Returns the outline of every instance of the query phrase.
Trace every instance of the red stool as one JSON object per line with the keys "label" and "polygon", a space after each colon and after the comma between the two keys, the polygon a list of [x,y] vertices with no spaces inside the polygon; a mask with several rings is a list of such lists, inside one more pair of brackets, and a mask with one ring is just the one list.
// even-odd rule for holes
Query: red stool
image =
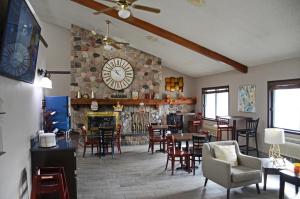
{"label": "red stool", "polygon": [[70,199],[69,195],[68,188],[63,167],[41,167],[43,168],[38,168],[36,174],[34,174],[32,180],[32,184],[31,199],[38,199],[41,194],[45,194],[58,193],[60,199]]}

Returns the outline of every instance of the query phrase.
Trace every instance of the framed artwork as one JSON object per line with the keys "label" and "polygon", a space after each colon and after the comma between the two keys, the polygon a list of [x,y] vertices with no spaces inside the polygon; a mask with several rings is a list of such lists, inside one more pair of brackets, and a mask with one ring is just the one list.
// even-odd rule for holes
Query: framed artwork
{"label": "framed artwork", "polygon": [[10,0],[8,8],[6,25],[3,32],[1,43],[0,66],[0,75],[2,75],[14,79],[30,83],[34,82],[38,52],[40,36],[41,28],[38,23],[31,11],[25,0]]}
{"label": "framed artwork", "polygon": [[248,112],[252,113],[256,112],[255,101],[255,89],[256,89],[255,85],[251,84],[252,85],[243,85],[239,87],[238,94],[238,111],[241,112]]}

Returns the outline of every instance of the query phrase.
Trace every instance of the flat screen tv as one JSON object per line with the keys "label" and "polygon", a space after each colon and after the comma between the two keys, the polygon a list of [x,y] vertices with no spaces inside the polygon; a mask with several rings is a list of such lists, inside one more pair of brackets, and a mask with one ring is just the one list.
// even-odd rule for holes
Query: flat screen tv
{"label": "flat screen tv", "polygon": [[34,82],[36,66],[39,44],[41,28],[39,25],[26,1],[27,0],[1,0],[0,10],[1,16],[1,29],[0,34],[1,38],[0,49],[0,75],[1,75],[18,80],[30,83]]}

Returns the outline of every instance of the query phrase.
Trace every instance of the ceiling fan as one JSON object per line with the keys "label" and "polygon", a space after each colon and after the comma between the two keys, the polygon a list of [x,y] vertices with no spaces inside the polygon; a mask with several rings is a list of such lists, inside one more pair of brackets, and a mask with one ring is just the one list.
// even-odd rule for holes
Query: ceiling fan
{"label": "ceiling fan", "polygon": [[118,12],[119,17],[126,19],[126,18],[130,17],[131,13],[130,8],[133,8],[145,11],[156,13],[160,13],[160,9],[155,8],[141,5],[135,4],[134,3],[139,0],[102,0],[108,2],[115,3],[116,5],[112,7],[107,8],[93,13],[95,14],[95,15],[113,10],[117,10]]}
{"label": "ceiling fan", "polygon": [[125,42],[119,42],[112,39],[111,39],[109,35],[110,35],[110,31],[109,26],[111,22],[112,21],[106,20],[107,27],[107,31],[105,36],[101,39],[99,39],[95,42],[98,43],[103,44],[105,50],[112,50],[113,48],[117,49],[121,49],[118,45],[118,44],[125,45],[129,45],[129,43]]}

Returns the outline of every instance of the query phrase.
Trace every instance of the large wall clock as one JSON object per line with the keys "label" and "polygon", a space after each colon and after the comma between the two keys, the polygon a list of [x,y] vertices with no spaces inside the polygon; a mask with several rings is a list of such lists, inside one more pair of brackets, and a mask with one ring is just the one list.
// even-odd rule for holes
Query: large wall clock
{"label": "large wall clock", "polygon": [[133,69],[131,65],[127,60],[120,58],[112,58],[104,64],[102,71],[102,77],[105,84],[110,88],[114,90],[122,90],[127,88],[130,86],[134,79],[134,73]]}

